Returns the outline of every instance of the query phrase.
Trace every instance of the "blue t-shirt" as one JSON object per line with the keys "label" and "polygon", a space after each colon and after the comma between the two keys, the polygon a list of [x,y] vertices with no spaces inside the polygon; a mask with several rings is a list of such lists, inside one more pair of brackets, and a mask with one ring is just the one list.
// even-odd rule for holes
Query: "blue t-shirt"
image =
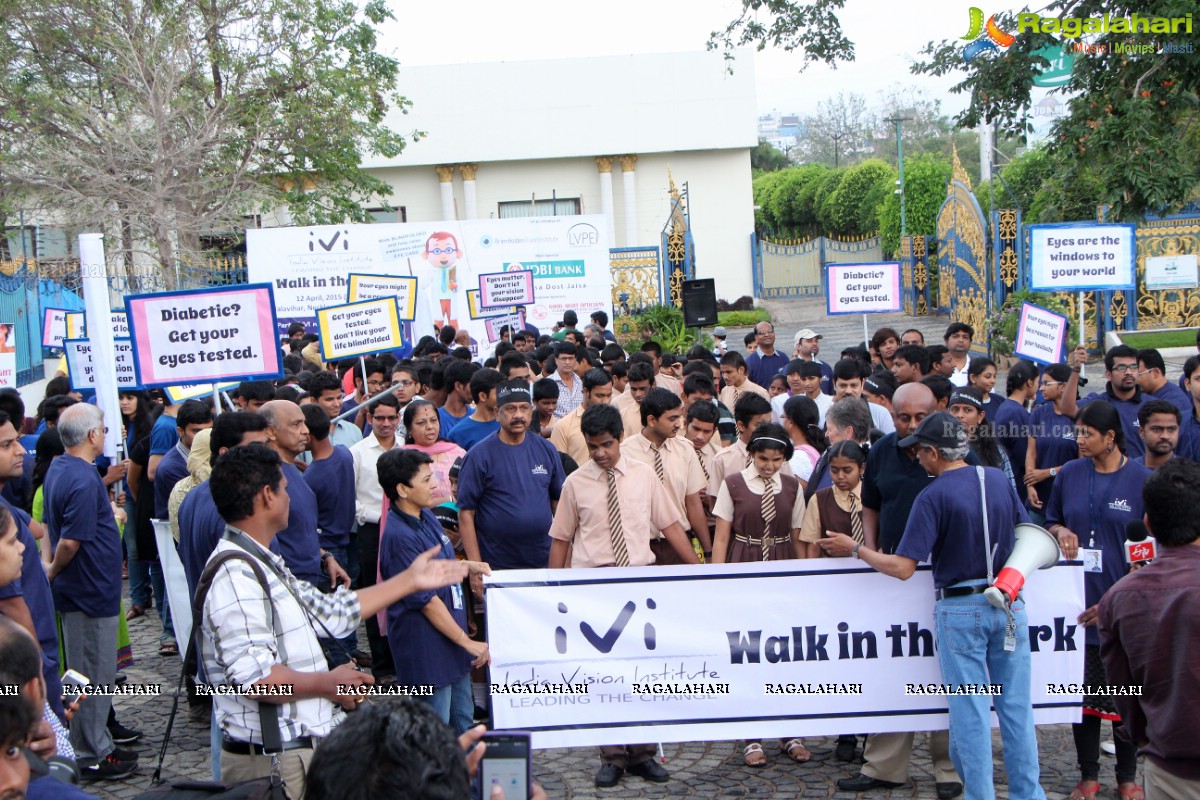
{"label": "blue t-shirt", "polygon": [[500,426],[498,420],[487,422],[478,422],[468,416],[457,424],[449,435],[443,434],[443,438],[461,447],[465,450],[469,450],[489,435],[499,430]]}
{"label": "blue t-shirt", "polygon": [[22,597],[31,617],[43,657],[43,673],[48,686],[47,700],[57,715],[63,717],[61,682],[59,676],[58,642],[54,603],[49,582],[41,565],[38,543],[28,528],[29,514],[0,499],[13,516],[17,526],[19,538],[25,548],[23,556],[21,577],[0,588],[0,599]]}
{"label": "blue t-shirt", "polygon": [[984,409],[987,420],[995,420],[998,412],[1003,403],[1007,402],[1007,398],[995,392],[990,392],[984,399]]}
{"label": "blue t-shirt", "polygon": [[1026,457],[1030,432],[1031,415],[1021,403],[1006,398],[998,407],[993,418],[989,412],[988,417],[993,423],[997,440],[1006,451],[1016,483],[1020,490],[1019,496],[1025,498],[1024,482]]}
{"label": "blue t-shirt", "polygon": [[[153,486],[154,518],[162,520],[168,519],[168,509],[170,495],[177,483],[188,476],[187,460],[188,456],[182,449],[182,445],[177,442],[161,459],[157,466]],[[153,435],[151,445],[153,449]]]}
{"label": "blue t-shirt", "polygon": [[561,459],[556,449],[545,438],[527,434],[520,445],[508,445],[497,436],[487,437],[465,456],[459,479],[457,499],[460,510],[473,510],[475,527],[482,558],[494,569],[543,568],[547,566],[550,547],[549,529],[553,520],[549,502],[559,500],[564,476]]}
{"label": "blue t-shirt", "polygon": [[166,455],[179,441],[176,418],[163,413],[155,421],[150,434],[150,455]]}
{"label": "blue t-shirt", "polygon": [[54,548],[63,538],[77,541],[80,546],[75,556],[51,584],[56,608],[60,612],[80,612],[92,618],[114,617],[119,613],[122,581],[122,559],[120,534],[116,526],[108,495],[95,465],[65,453],[51,462],[44,485],[45,517]]}
{"label": "blue t-shirt", "polygon": [[317,503],[317,522],[320,546],[324,548],[349,546],[350,533],[355,523],[355,480],[353,456],[347,448],[337,445],[329,457],[313,461],[303,475],[303,480],[313,492]]}
{"label": "blue t-shirt", "polygon": [[[1097,474],[1091,458],[1079,458],[1064,465],[1060,469],[1045,510],[1047,526],[1063,525],[1078,536],[1080,549],[1100,549],[1102,572],[1085,572],[1085,600],[1087,608],[1096,605],[1105,592],[1128,572],[1123,549],[1128,523],[1144,519],[1142,488],[1151,471],[1130,459],[1114,474]],[[1099,645],[1098,628],[1091,626],[1086,629],[1088,645]]]}
{"label": "blue t-shirt", "polygon": [[439,431],[441,438],[449,440],[449,434],[461,422],[469,417],[470,413],[468,410],[462,417],[457,417],[448,412],[444,407],[439,407],[437,411],[439,418],[440,426]]}
{"label": "blue t-shirt", "polygon": [[1150,394],[1153,398],[1165,401],[1179,409],[1183,421],[1194,415],[1194,406],[1190,394],[1170,382],[1166,382],[1158,391]]}
{"label": "blue t-shirt", "polygon": [[1200,461],[1200,421],[1194,413],[1184,417],[1181,424],[1179,439],[1176,452],[1180,456]]}
{"label": "blue t-shirt", "polygon": [[282,464],[282,471],[286,479],[290,505],[287,527],[280,531],[275,538],[279,545],[281,555],[286,565],[296,577],[319,587],[329,580],[321,570],[320,542],[318,532],[318,506],[316,497],[297,468],[291,464]]}
{"label": "blue t-shirt", "polygon": [[828,451],[825,451],[818,460],[809,478],[804,494],[806,503],[818,490],[832,486],[832,481],[829,469]]}
{"label": "blue t-shirt", "polygon": [[[863,480],[861,494],[863,506],[878,511],[878,530],[877,545],[881,552],[892,554],[904,534],[909,515],[916,497],[933,479],[915,457],[911,457],[899,447],[897,434],[893,432],[886,435],[870,448]],[[966,460],[972,467],[981,463],[974,451],[969,451]]]}
{"label": "blue t-shirt", "polygon": [[833,367],[829,364],[825,362],[817,360],[821,368],[822,374],[820,385],[820,389],[822,393],[833,396],[834,392],[834,386],[833,388],[834,378]]}
{"label": "blue t-shirt", "polygon": [[[387,608],[387,636],[396,669],[397,681],[403,685],[430,685],[441,687],[458,681],[470,672],[472,659],[465,649],[438,631],[424,616],[423,609],[436,595],[463,631],[468,630],[463,590],[460,583],[433,591],[414,592]],[[420,554],[436,546],[442,548],[438,558],[455,560],[454,548],[431,510],[423,509],[419,520],[393,507],[387,516],[379,547],[381,577],[385,580],[407,569]]]}
{"label": "blue t-shirt", "polygon": [[1103,392],[1094,393],[1079,401],[1078,406],[1081,408],[1097,400],[1105,400],[1113,405],[1121,418],[1123,431],[1126,444],[1126,454],[1132,458],[1144,454],[1144,444],[1140,436],[1140,424],[1138,420],[1138,412],[1147,397],[1137,388],[1132,398],[1128,400],[1122,400],[1113,395],[1110,382]]}
{"label": "blue t-shirt", "polygon": [[768,388],[772,379],[788,365],[789,359],[784,354],[777,350],[769,356],[765,356],[757,350],[746,357],[747,373],[750,380],[764,388]]}
{"label": "blue t-shirt", "polygon": [[[988,575],[982,512],[983,505],[977,468],[967,467],[948,471],[932,481],[915,499],[901,540],[895,554],[919,561],[931,560],[935,587],[940,589],[971,580],[985,580]],[[994,468],[983,468],[987,490],[988,532],[995,553],[992,566],[993,576],[1000,572],[1013,549],[1015,524],[1030,521],[1006,474]]]}
{"label": "blue t-shirt", "polygon": [[[1073,419],[1057,412],[1052,402],[1046,402],[1035,407],[1030,417],[1031,430],[1036,441],[1036,468],[1041,469],[1060,468],[1066,463],[1079,457]],[[1053,477],[1034,485],[1039,499],[1044,504],[1049,500],[1051,489],[1055,482]]]}
{"label": "blue t-shirt", "polygon": [[[189,587],[189,593],[194,596],[201,575],[218,542],[225,532],[226,522],[219,514],[211,493],[209,481],[205,480],[189,492],[179,508],[178,517],[180,534],[179,553]],[[269,548],[273,553],[280,554],[277,537],[272,540]]]}
{"label": "blue t-shirt", "polygon": [[33,445],[27,445],[24,440],[28,437],[21,437],[22,445],[27,451],[23,458],[23,468],[22,475],[17,477],[8,479],[0,490],[0,497],[8,501],[13,506],[24,509],[31,507],[33,494],[32,474],[36,459],[32,449]]}

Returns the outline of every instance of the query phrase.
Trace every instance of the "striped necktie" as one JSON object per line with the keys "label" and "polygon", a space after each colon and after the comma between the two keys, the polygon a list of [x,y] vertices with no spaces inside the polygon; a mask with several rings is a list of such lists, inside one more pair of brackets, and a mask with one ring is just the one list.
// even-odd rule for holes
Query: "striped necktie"
{"label": "striped necktie", "polygon": [[710,479],[710,474],[700,450],[694,449],[695,454],[705,478],[706,482]]}
{"label": "striped necktie", "polygon": [[767,561],[770,547],[768,543],[771,532],[771,527],[776,515],[774,476],[762,479],[765,486],[762,501],[761,511],[764,524],[761,544],[762,560]]}
{"label": "striped necktie", "polygon": [[863,528],[862,517],[858,505],[858,499],[852,492],[849,497],[852,537],[856,543],[865,543]]}
{"label": "striped necktie", "polygon": [[606,472],[608,488],[608,511],[610,526],[610,534],[614,555],[614,562],[617,567],[629,566],[630,562],[622,524],[616,484],[615,470],[609,468]]}
{"label": "striped necktie", "polygon": [[651,450],[654,456],[654,468],[658,478],[663,485],[666,486],[666,479],[665,470],[663,462],[661,448],[657,447],[651,446]]}

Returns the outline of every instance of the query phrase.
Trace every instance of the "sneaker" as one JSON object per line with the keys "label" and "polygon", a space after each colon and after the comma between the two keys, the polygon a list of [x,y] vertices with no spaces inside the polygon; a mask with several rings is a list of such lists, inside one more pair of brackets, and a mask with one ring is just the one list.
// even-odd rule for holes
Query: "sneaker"
{"label": "sneaker", "polygon": [[143,732],[128,728],[117,722],[108,726],[108,730],[114,743],[118,745],[127,745],[135,743],[143,737]]}
{"label": "sneaker", "polygon": [[137,769],[137,762],[123,761],[111,754],[102,761],[92,766],[81,768],[81,776],[83,780],[118,780],[129,776]]}
{"label": "sneaker", "polygon": [[124,749],[120,747],[115,747],[111,754],[120,761],[125,762],[136,762],[139,758],[141,754],[137,751]]}

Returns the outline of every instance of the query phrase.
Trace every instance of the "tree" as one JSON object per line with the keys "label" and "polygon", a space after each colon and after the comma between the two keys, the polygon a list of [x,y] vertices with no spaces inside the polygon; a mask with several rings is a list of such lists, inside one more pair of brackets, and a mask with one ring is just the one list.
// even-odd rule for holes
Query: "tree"
{"label": "tree", "polygon": [[[936,233],[937,213],[946,197],[946,187],[951,175],[951,163],[935,155],[922,155],[905,161],[905,204],[907,231],[908,235],[932,235]],[[879,210],[879,226],[884,253],[894,253],[899,251],[901,232],[899,195],[890,194]]]}
{"label": "tree", "polygon": [[797,137],[799,157],[804,161],[825,163],[835,167],[848,165],[851,160],[860,160],[873,131],[876,122],[863,97],[854,93],[839,92],[836,96],[819,102],[815,114],[804,118],[805,133]]}
{"label": "tree", "polygon": [[365,203],[390,194],[390,187],[361,169],[366,152],[394,158],[406,140],[384,124],[386,111],[408,105],[396,92],[398,62],[376,51],[376,26],[392,16],[382,0],[369,0],[363,6],[334,0],[51,0],[39,3],[0,0],[0,15],[7,21],[0,36],[0,167],[14,184],[42,198],[65,221],[123,231],[122,246],[131,250],[145,241],[169,281],[178,258],[198,252],[201,234],[240,226],[243,213],[285,205],[298,224],[366,219]]}
{"label": "tree", "polygon": [[751,166],[753,172],[774,172],[786,168],[790,162],[788,155],[780,151],[764,139],[759,139],[758,145],[751,151]]}
{"label": "tree", "polygon": [[[834,63],[854,59],[854,45],[843,33],[835,12],[844,5],[845,0],[816,0],[810,3],[797,3],[786,0],[742,0],[741,13],[722,30],[711,32],[707,45],[709,50],[722,49],[728,63],[732,65],[734,48],[752,44],[760,51],[769,46],[782,48],[786,51],[800,50],[804,66],[814,62]],[[771,20],[764,24],[758,17],[761,11],[766,11]]]}
{"label": "tree", "polygon": [[894,185],[896,173],[891,166],[874,158],[848,169],[830,199],[832,210],[829,231],[843,235],[857,235],[872,232],[876,229],[879,204]]}

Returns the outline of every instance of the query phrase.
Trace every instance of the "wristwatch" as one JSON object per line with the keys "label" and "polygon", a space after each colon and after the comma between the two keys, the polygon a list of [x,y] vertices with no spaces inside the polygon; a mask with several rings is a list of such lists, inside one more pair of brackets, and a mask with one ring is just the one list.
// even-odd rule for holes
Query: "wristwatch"
{"label": "wristwatch", "polygon": [[856,543],[851,553],[852,557],[856,559],[860,559],[859,552],[860,548],[862,547],[862,543]]}
{"label": "wristwatch", "polygon": [[1052,478],[1056,477],[1057,473],[1057,468],[1052,466],[1049,470],[1049,474],[1051,478]]}

